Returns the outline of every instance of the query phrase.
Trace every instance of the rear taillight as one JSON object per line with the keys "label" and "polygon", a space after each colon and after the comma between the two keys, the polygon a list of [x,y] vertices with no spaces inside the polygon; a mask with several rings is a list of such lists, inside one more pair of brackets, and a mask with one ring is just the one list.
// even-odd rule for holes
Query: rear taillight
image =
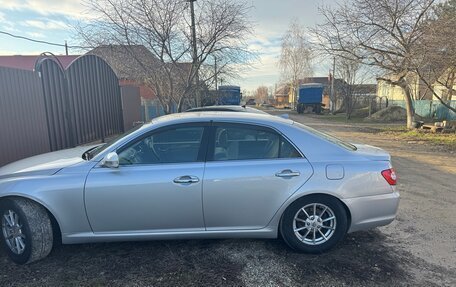
{"label": "rear taillight", "polygon": [[390,185],[396,185],[397,181],[397,176],[395,170],[393,168],[389,168],[391,169],[383,170],[381,173],[382,175],[385,179]]}

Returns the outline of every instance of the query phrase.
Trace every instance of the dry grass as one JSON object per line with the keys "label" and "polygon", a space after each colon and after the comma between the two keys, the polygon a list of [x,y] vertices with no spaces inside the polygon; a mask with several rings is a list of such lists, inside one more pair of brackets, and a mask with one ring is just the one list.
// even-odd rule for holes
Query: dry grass
{"label": "dry grass", "polygon": [[456,132],[446,133],[432,133],[428,131],[420,130],[408,130],[404,127],[386,127],[383,132],[397,136],[402,139],[410,141],[422,141],[430,144],[443,146],[448,148],[454,151],[456,150]]}

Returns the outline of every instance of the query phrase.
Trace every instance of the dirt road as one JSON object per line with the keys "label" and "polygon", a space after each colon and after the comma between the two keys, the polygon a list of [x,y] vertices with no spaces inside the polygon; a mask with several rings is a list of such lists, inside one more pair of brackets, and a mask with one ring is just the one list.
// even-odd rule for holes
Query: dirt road
{"label": "dirt road", "polygon": [[325,121],[315,116],[292,115],[293,119],[352,141],[361,142],[382,147],[391,153],[400,178],[398,188],[402,196],[398,218],[391,225],[369,231],[350,234],[338,247],[323,255],[306,255],[293,253],[279,240],[208,240],[166,241],[131,243],[90,244],[57,247],[49,257],[37,263],[21,267],[11,264],[0,250],[0,286],[11,285],[30,286],[57,285],[205,286],[429,286],[456,286],[456,155],[442,152],[424,144],[415,144],[386,135],[376,133],[375,125],[350,125]]}

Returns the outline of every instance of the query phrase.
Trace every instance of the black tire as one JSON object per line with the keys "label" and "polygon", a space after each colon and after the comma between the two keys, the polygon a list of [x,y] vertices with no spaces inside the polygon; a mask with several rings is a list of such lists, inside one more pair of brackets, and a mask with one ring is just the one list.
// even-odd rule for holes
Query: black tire
{"label": "black tire", "polygon": [[[330,249],[343,239],[348,229],[348,219],[346,210],[340,201],[334,197],[323,195],[310,195],[301,198],[292,203],[285,211],[281,219],[280,226],[280,231],[283,239],[291,248],[299,252],[316,254],[324,252]],[[307,243],[299,239],[294,230],[295,215],[304,207],[315,203],[324,205],[328,207],[335,217],[335,227],[327,241],[324,241],[322,236],[322,243],[313,246],[312,243]],[[307,226],[300,234],[308,232]],[[304,227],[307,223],[302,223]],[[321,229],[324,233],[325,228]],[[313,232],[308,236],[312,236]],[[309,216],[313,216],[310,213]],[[322,217],[324,221],[326,219]],[[306,238],[305,240],[310,240]]]}
{"label": "black tire", "polygon": [[46,210],[40,205],[27,199],[19,198],[12,199],[0,200],[0,222],[4,221],[4,215],[11,210],[18,216],[21,227],[21,233],[25,235],[23,242],[25,246],[20,254],[15,253],[8,245],[3,230],[0,223],[0,233],[1,244],[12,261],[18,264],[27,264],[41,259],[45,257],[51,252],[53,244],[53,234],[52,223]]}
{"label": "black tire", "polygon": [[320,113],[321,115],[321,106],[319,105],[315,107],[315,113],[319,115]]}

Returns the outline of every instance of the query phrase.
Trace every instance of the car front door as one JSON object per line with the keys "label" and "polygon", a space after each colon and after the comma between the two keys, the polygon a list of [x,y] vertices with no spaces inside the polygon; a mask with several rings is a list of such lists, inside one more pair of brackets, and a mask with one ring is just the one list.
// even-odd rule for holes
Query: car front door
{"label": "car front door", "polygon": [[99,166],[92,169],[87,178],[85,189],[85,199],[87,214],[94,233],[113,233],[136,232],[147,233],[173,231],[197,231],[204,230],[201,196],[202,196],[202,182],[204,171],[204,158],[206,153],[207,139],[205,135],[207,128],[204,124],[191,124],[174,126],[154,131],[135,140],[117,150],[120,166],[116,168],[107,168]]}
{"label": "car front door", "polygon": [[260,229],[266,227],[282,204],[312,175],[313,169],[305,157],[282,135],[271,128],[242,124],[232,124],[214,123],[206,166],[203,188],[203,202],[206,230],[223,230]]}

